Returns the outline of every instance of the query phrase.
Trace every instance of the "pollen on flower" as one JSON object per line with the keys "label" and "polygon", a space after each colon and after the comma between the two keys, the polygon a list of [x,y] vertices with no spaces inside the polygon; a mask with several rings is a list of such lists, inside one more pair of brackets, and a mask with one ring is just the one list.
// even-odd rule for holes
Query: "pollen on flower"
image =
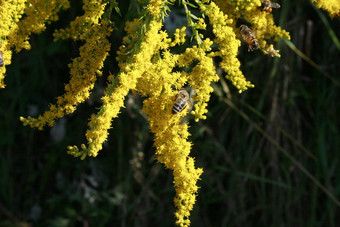
{"label": "pollen on flower", "polygon": [[206,24],[203,18],[199,18],[197,22],[197,29],[200,29],[205,30],[206,28]]}
{"label": "pollen on flower", "polygon": [[[209,100],[213,91],[212,84],[218,81],[219,77],[216,72],[216,67],[220,67],[228,80],[241,93],[254,86],[240,70],[241,63],[238,57],[240,45],[246,45],[240,34],[240,30],[235,23],[241,19],[251,27],[258,44],[256,50],[273,57],[279,57],[279,51],[275,49],[273,44],[268,44],[268,39],[275,42],[282,38],[290,39],[289,33],[274,23],[273,14],[260,10],[261,0],[244,0],[222,1],[199,0],[189,4],[185,1],[181,1],[187,16],[187,25],[176,29],[173,38],[169,38],[163,22],[174,0],[165,1],[159,0],[141,1],[137,0],[138,7],[143,8],[142,12],[135,12],[138,16],[125,23],[125,35],[115,57],[119,68],[117,73],[108,75],[106,88],[101,100],[101,105],[96,113],[91,115],[85,136],[86,144],[67,146],[67,153],[84,160],[87,156],[94,157],[99,155],[104,143],[108,138],[113,119],[117,118],[124,107],[124,100],[130,91],[143,97],[143,111],[147,116],[151,131],[154,135],[154,144],[158,161],[173,172],[176,195],[174,202],[177,209],[175,213],[177,226],[190,226],[190,213],[195,203],[198,190],[197,182],[204,170],[195,166],[195,160],[189,156],[192,146],[188,130],[190,121],[185,119],[190,113],[196,122],[207,118]],[[51,127],[57,119],[74,112],[79,104],[88,99],[98,77],[102,76],[104,63],[111,49],[110,38],[113,32],[113,23],[110,19],[112,8],[115,1],[97,0],[83,0],[83,14],[71,21],[68,27],[58,29],[53,33],[54,41],[69,39],[80,41],[79,55],[69,63],[70,75],[69,83],[65,85],[65,93],[57,98],[54,104],[49,105],[49,109],[37,117],[19,117],[22,123],[41,130],[47,126]],[[0,52],[4,62],[0,69],[0,87],[4,87],[3,81],[7,65],[11,64],[12,52],[30,48],[29,37],[45,30],[49,23],[59,19],[58,12],[70,8],[69,0],[42,1],[36,0],[18,0],[16,1],[3,1],[0,12]],[[317,6],[327,10],[333,16],[340,13],[339,5],[335,4],[336,0],[313,0]],[[171,113],[181,89],[185,89],[190,96],[180,100],[184,108],[176,114]],[[200,9],[201,16],[197,9],[194,14],[189,9],[190,7]],[[193,31],[192,37],[187,37],[190,33],[186,31]],[[212,31],[213,37],[205,37]],[[219,65],[215,64],[216,56],[219,60]]]}
{"label": "pollen on flower", "polygon": [[159,17],[161,12],[161,6],[163,5],[163,1],[161,0],[150,0],[150,2],[147,7],[147,9],[150,15],[151,15],[155,18]]}
{"label": "pollen on flower", "polygon": [[336,16],[340,17],[340,2],[337,0],[310,0],[315,3],[318,8],[321,8],[327,11],[331,17],[335,17]]}
{"label": "pollen on flower", "polygon": [[174,35],[175,39],[170,43],[171,48],[172,47],[176,45],[185,43],[186,39],[186,28],[185,26],[180,29],[176,29]]}

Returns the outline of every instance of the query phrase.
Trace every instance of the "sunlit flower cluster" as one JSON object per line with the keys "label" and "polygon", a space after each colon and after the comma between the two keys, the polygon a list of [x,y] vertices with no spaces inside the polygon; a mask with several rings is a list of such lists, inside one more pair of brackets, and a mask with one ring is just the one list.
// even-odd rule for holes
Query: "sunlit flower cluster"
{"label": "sunlit flower cluster", "polygon": [[[11,64],[12,50],[13,49],[17,52],[23,49],[30,49],[29,39],[31,34],[38,34],[46,29],[45,25],[52,21],[58,20],[58,13],[61,9],[65,9],[69,8],[69,4],[68,0],[43,1],[37,0],[7,0],[1,2],[0,9],[0,17],[1,21],[0,26],[0,50],[4,59],[5,66]],[[4,87],[3,79],[6,72],[5,67],[0,67],[0,88]]]}
{"label": "sunlit flower cluster", "polygon": [[71,64],[69,64],[71,78],[69,82],[65,87],[65,93],[57,98],[57,103],[50,106],[48,111],[36,118],[28,117],[19,119],[26,125],[30,125],[31,127],[35,127],[41,130],[46,125],[53,126],[55,120],[60,118],[75,111],[77,105],[85,101],[90,96],[90,92],[93,88],[97,77],[101,75],[101,69],[110,49],[110,44],[106,37],[110,35],[112,29],[108,22],[103,19],[99,24],[99,20],[104,12],[104,7],[106,3],[99,1],[85,1],[83,8],[85,12],[83,16],[76,18],[71,24],[70,28],[60,30],[55,32],[56,39],[61,38],[70,38],[84,40],[85,44],[79,48],[80,56],[75,58]]}
{"label": "sunlit flower cluster", "polygon": [[58,14],[61,9],[67,9],[71,6],[68,0],[41,1],[42,0],[27,0],[25,9],[24,13],[25,17],[17,23],[18,26],[16,30],[13,30],[13,34],[9,36],[10,48],[15,47],[15,49],[18,53],[21,49],[30,49],[29,39],[31,34],[38,34],[46,29],[46,24],[59,19]]}
{"label": "sunlit flower cluster", "polygon": [[[26,0],[19,1],[11,0],[1,2],[0,16],[1,20],[0,27],[0,49],[3,60],[5,65],[11,64],[11,60],[12,52],[8,46],[11,46],[8,42],[8,37],[12,36],[13,31],[19,29],[17,24],[19,20],[24,12]],[[6,71],[6,67],[0,67],[0,88],[4,88],[5,86],[3,81]]]}
{"label": "sunlit flower cluster", "polygon": [[318,8],[321,8],[327,11],[331,17],[336,17],[334,16],[340,17],[340,1],[338,0],[310,0],[315,3]]}
{"label": "sunlit flower cluster", "polygon": [[[97,156],[108,136],[113,119],[117,117],[124,106],[124,100],[130,91],[144,97],[143,111],[148,117],[150,129],[154,135],[154,145],[156,149],[157,160],[173,171],[176,194],[174,201],[177,208],[175,214],[177,226],[190,226],[190,213],[195,203],[198,189],[197,182],[204,170],[195,166],[195,160],[189,156],[192,144],[188,139],[190,135],[188,131],[189,125],[183,118],[190,112],[196,122],[207,117],[209,99],[213,91],[212,84],[220,79],[215,70],[217,65],[224,70],[224,74],[240,93],[254,86],[243,74],[240,69],[241,63],[238,58],[240,45],[256,44],[255,48],[272,57],[279,57],[279,51],[274,48],[275,42],[281,38],[290,39],[288,32],[275,25],[272,13],[261,9],[262,2],[258,0],[244,0],[222,1],[196,0],[192,3],[185,0],[181,1],[187,16],[187,25],[175,30],[173,37],[169,37],[168,33],[163,26],[164,19],[169,13],[173,0],[140,0],[135,3],[144,10],[135,18],[125,23],[125,36],[116,54],[116,59],[120,71],[115,75],[109,75],[106,90],[101,100],[102,104],[97,113],[91,116],[86,134],[87,144],[67,146],[68,153],[83,160],[88,156]],[[60,28],[54,32],[55,41],[66,39],[80,40],[83,44],[79,49],[79,56],[73,59],[69,65],[70,71],[70,81],[65,87],[65,93],[56,99],[56,103],[49,106],[49,110],[35,118],[29,116],[20,118],[23,124],[42,130],[46,126],[52,126],[56,120],[75,111],[78,105],[88,99],[95,84],[97,77],[102,75],[103,64],[111,48],[109,37],[113,33],[114,22],[109,18],[116,1],[112,0],[83,0],[83,15],[76,17],[67,28]],[[4,86],[2,82],[6,66],[11,64],[12,50],[30,49],[29,38],[32,33],[41,33],[49,22],[57,20],[59,10],[70,8],[70,3],[66,0],[43,1],[37,0],[9,0],[1,2],[0,19],[0,50],[5,63],[0,69],[0,87]],[[190,95],[190,99],[185,100],[184,110],[174,114],[172,110],[179,91],[184,88]],[[325,8],[333,15],[339,13],[339,6],[330,1],[318,0],[316,6]],[[253,35],[246,41],[240,34],[240,20],[248,26]],[[187,37],[190,29],[193,37]],[[209,32],[201,32],[209,29]]]}

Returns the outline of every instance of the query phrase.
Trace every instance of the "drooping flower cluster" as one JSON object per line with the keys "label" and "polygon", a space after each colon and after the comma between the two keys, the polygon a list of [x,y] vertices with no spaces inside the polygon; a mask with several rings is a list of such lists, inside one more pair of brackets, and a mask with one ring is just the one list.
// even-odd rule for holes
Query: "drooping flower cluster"
{"label": "drooping flower cluster", "polygon": [[[0,8],[0,17],[1,21],[0,26],[0,48],[1,54],[4,60],[4,65],[11,65],[12,48],[18,52],[23,49],[30,49],[30,45],[28,41],[31,34],[37,34],[45,30],[45,24],[52,21],[59,20],[57,15],[60,10],[69,8],[69,4],[68,0],[59,0],[44,2],[46,1],[34,0],[8,0],[4,1],[1,1]],[[3,81],[6,71],[6,67],[0,67],[0,88],[5,87]]]}
{"label": "drooping flower cluster", "polygon": [[[176,194],[175,203],[177,209],[175,213],[177,226],[190,226],[189,216],[195,202],[198,189],[197,182],[204,170],[195,167],[195,160],[189,156],[192,144],[189,140],[188,123],[183,123],[182,119],[187,113],[188,107],[177,114],[171,114],[179,89],[184,88],[191,91],[194,104],[190,112],[197,121],[206,118],[208,101],[213,90],[212,83],[219,80],[215,67],[215,56],[220,59],[219,65],[225,72],[225,77],[241,92],[255,86],[247,81],[240,68],[241,63],[238,59],[238,49],[244,41],[240,33],[239,18],[249,25],[251,36],[246,42],[272,57],[279,56],[278,50],[275,50],[273,42],[281,38],[290,38],[286,31],[275,25],[272,13],[261,9],[261,0],[244,0],[224,1],[194,0],[200,15],[194,15],[189,8],[194,4],[184,0],[180,1],[186,12],[189,27],[177,28],[172,39],[168,37],[167,31],[162,27],[164,18],[168,15],[169,7],[175,0],[152,0],[135,2],[145,9],[138,17],[126,23],[125,28],[126,33],[116,57],[120,70],[118,74],[109,76],[106,90],[102,98],[102,105],[97,113],[92,115],[86,133],[87,144],[68,146],[68,153],[82,159],[88,156],[96,157],[107,137],[113,119],[117,117],[124,104],[124,100],[130,90],[144,97],[143,112],[148,115],[150,130],[155,134],[154,143],[156,148],[157,160],[173,171]],[[28,117],[21,117],[22,124],[41,129],[54,124],[55,120],[75,111],[78,104],[88,99],[98,76],[102,74],[102,67],[110,49],[109,37],[113,31],[113,23],[108,15],[117,4],[114,0],[83,0],[83,14],[70,23],[69,27],[57,30],[54,34],[55,40],[66,39],[80,40],[84,42],[79,51],[79,55],[69,64],[70,72],[70,81],[65,87],[65,94],[57,98],[56,103],[51,105],[48,111],[36,118]],[[58,19],[58,10],[70,8],[68,0],[43,1],[35,0],[9,0],[1,3],[0,18],[0,50],[6,66],[11,63],[12,49],[19,51],[24,48],[29,49],[29,36],[33,33],[38,33],[44,30],[47,23]],[[316,5],[328,9],[332,16],[340,12],[338,6],[331,1],[318,0]],[[173,52],[175,46],[186,45],[188,40],[186,36],[187,29],[192,29],[193,40],[182,53]],[[209,23],[214,37],[205,37],[200,31],[209,28]],[[0,67],[0,87],[4,86],[2,82],[6,67]]]}
{"label": "drooping flower cluster", "polygon": [[340,17],[340,4],[339,0],[312,0],[310,1],[315,2],[317,7],[323,9],[327,11],[331,17],[336,17],[334,16]]}

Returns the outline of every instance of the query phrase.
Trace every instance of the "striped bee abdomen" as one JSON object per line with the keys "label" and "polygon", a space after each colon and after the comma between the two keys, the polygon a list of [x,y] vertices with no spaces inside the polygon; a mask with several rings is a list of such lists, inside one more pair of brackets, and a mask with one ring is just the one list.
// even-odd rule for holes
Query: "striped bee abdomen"
{"label": "striped bee abdomen", "polygon": [[1,51],[0,53],[0,67],[3,67],[4,65],[4,61]]}
{"label": "striped bee abdomen", "polygon": [[172,114],[176,114],[184,110],[187,105],[188,105],[190,101],[189,99],[189,95],[187,91],[183,88],[179,90],[177,97],[172,109]]}
{"label": "striped bee abdomen", "polygon": [[187,105],[187,103],[183,101],[182,102],[176,103],[174,105],[172,109],[172,114],[176,114],[184,110],[184,109]]}

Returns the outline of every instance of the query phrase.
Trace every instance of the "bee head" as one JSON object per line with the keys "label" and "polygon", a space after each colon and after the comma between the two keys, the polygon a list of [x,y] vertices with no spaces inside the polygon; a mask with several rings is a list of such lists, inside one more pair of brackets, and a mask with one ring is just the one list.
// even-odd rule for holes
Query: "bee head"
{"label": "bee head", "polygon": [[246,25],[241,25],[240,27],[240,31],[242,31],[248,28]]}
{"label": "bee head", "polygon": [[181,88],[178,93],[178,97],[184,98],[189,97],[189,95],[185,88]]}

